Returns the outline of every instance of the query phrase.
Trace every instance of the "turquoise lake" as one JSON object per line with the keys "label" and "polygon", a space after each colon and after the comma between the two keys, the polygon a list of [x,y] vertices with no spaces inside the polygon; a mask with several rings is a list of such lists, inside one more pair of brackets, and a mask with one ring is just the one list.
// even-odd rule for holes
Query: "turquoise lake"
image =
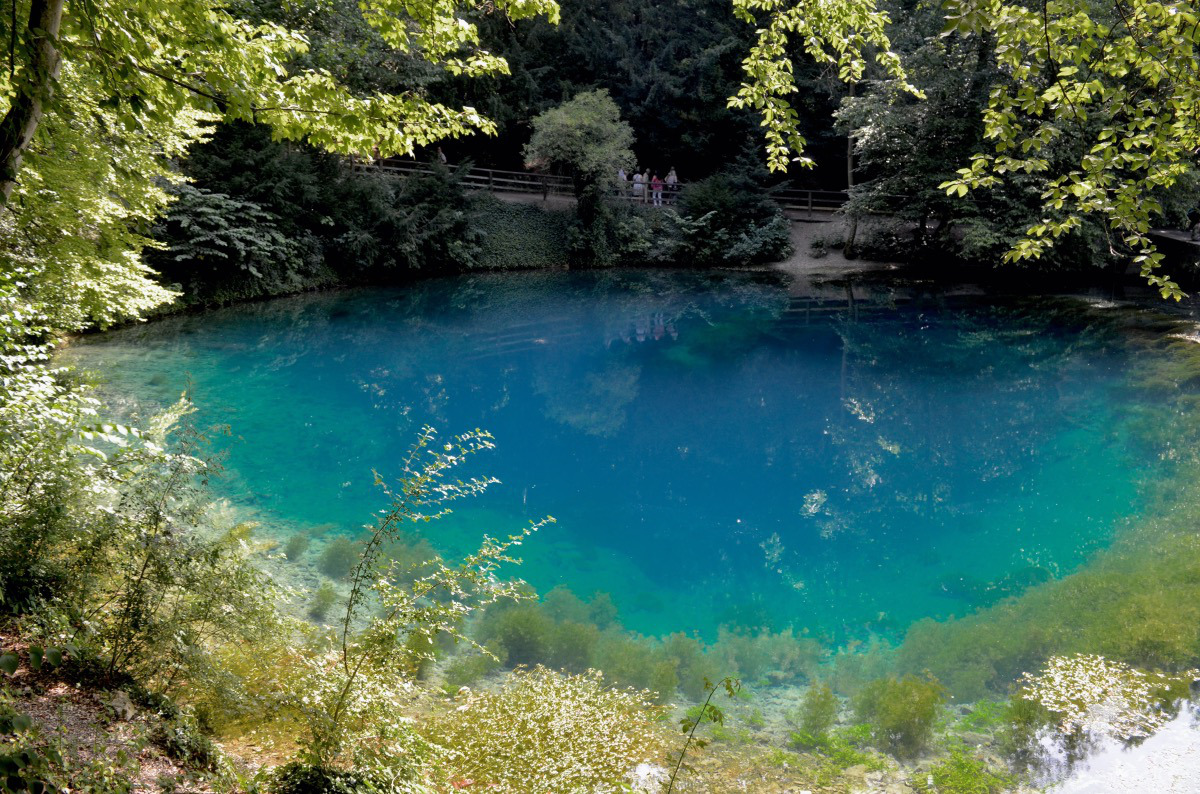
{"label": "turquoise lake", "polygon": [[651,635],[681,630],[713,638],[718,627],[790,629],[836,643],[873,634],[898,638],[915,619],[960,615],[1075,569],[1141,509],[1140,485],[1157,464],[1131,430],[1137,400],[1125,380],[1130,353],[1121,339],[1074,303],[917,295],[837,286],[801,289],[775,273],[622,271],[491,275],[429,281],[408,288],[351,290],[305,296],[168,319],[80,340],[62,358],[99,374],[108,400],[125,411],[145,413],[189,391],[201,426],[229,425],[231,436],[213,436],[227,471],[214,487],[235,506],[259,517],[265,534],[311,531],[317,540],[358,532],[386,502],[371,473],[394,477],[421,425],[449,434],[479,427],[494,433],[497,449],[474,460],[469,473],[495,475],[503,484],[424,530],[435,549],[454,557],[477,547],[481,534],[506,535],[547,514],[558,519],[523,547],[524,564],[511,570],[543,592],[562,584],[581,594],[611,592],[625,627]]}

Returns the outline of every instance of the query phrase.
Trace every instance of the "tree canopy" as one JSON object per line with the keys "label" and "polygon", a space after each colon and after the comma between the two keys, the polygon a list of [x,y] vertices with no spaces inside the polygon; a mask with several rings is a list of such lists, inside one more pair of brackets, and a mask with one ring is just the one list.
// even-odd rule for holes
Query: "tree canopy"
{"label": "tree canopy", "polygon": [[[219,121],[241,120],[267,125],[276,139],[300,140],[342,154],[411,154],[416,147],[449,136],[495,129],[475,108],[436,102],[419,89],[387,91],[346,84],[321,63],[304,63],[311,47],[305,34],[264,18],[254,7],[188,0],[166,4],[134,0],[93,3],[64,0],[18,0],[5,32],[12,43],[10,69],[0,76],[0,194],[21,208],[6,216],[5,273],[22,281],[35,301],[54,308],[56,325],[68,328],[138,315],[172,296],[153,282],[139,252],[149,241],[144,232],[169,199],[161,183],[170,175],[171,163]],[[453,75],[475,76],[505,72],[506,61],[481,47],[477,24],[466,20],[467,6],[442,0],[371,0],[356,11],[359,27],[371,30],[387,47]],[[501,0],[492,7],[512,20],[541,14],[556,21],[559,9],[553,0]]]}
{"label": "tree canopy", "polygon": [[[978,153],[940,188],[957,197],[1025,175],[1039,176],[1041,217],[1029,224],[1004,255],[1006,262],[1042,258],[1062,239],[1094,218],[1106,232],[1109,251],[1131,256],[1149,282],[1165,297],[1180,298],[1183,292],[1175,281],[1157,271],[1163,258],[1147,236],[1155,216],[1163,212],[1161,196],[1192,168],[1200,143],[1200,22],[1193,4],[1176,0],[1053,0],[1030,4],[987,0],[947,0],[944,36],[976,38],[998,67],[983,115],[984,137],[993,151]],[[832,63],[833,54],[814,52],[808,41],[810,4],[734,1],[748,19],[756,9],[765,12],[769,20],[745,65],[749,79],[734,101],[762,109],[771,168],[786,169],[789,155],[799,155],[805,143],[795,135],[795,118],[784,98],[793,91],[788,36],[804,37],[809,54]],[[841,77],[854,80],[864,76],[861,45],[889,46],[882,29],[888,19],[868,1],[832,3],[830,14],[853,32],[836,51]],[[897,58],[881,53],[885,76],[911,92]]]}
{"label": "tree canopy", "polygon": [[571,100],[536,117],[532,120],[533,133],[524,150],[526,161],[530,166],[540,165],[564,170],[575,179],[577,192],[587,186],[611,183],[620,168],[632,169],[636,165],[632,149],[634,134],[630,126],[620,118],[620,110],[605,90],[598,90],[579,94]]}

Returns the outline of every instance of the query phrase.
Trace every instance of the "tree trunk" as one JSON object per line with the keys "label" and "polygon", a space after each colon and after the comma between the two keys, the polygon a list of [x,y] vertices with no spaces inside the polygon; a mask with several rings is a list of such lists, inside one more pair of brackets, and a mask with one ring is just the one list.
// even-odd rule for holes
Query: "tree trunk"
{"label": "tree trunk", "polygon": [[855,245],[859,221],[857,213],[852,213],[848,216],[846,237],[842,252],[844,259],[852,260],[857,258],[857,251]]}
{"label": "tree trunk", "polygon": [[[857,257],[857,253],[855,249],[855,242],[858,226],[858,218],[855,211],[851,210],[848,213],[848,226],[842,255],[846,259],[853,259]],[[847,191],[848,195],[854,186],[854,151],[855,141],[852,129],[847,134],[846,161]],[[854,97],[854,86],[852,82],[848,87],[849,96]]]}
{"label": "tree trunk", "polygon": [[57,46],[64,4],[64,0],[32,0],[25,39],[23,64],[15,86],[11,106],[0,123],[0,201],[7,203],[15,187],[23,155],[34,138],[60,70],[61,59]]}

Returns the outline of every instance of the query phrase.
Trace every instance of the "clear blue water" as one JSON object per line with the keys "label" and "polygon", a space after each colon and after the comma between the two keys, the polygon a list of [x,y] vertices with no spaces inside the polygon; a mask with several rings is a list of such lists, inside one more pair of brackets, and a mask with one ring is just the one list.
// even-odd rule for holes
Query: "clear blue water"
{"label": "clear blue water", "polygon": [[82,340],[63,356],[102,375],[111,398],[139,412],[172,402],[186,388],[199,406],[200,424],[228,424],[233,435],[214,442],[228,454],[221,494],[268,519],[266,532],[356,533],[384,503],[371,470],[393,475],[422,424],[448,434],[480,426],[495,434],[498,449],[477,459],[474,471],[497,476],[503,485],[427,529],[433,546],[451,556],[476,547],[482,533],[504,534],[548,513],[559,520],[524,547],[520,574],[541,592],[563,583],[578,593],[611,592],[626,627],[653,635],[681,629],[712,637],[718,626],[796,630],[837,642],[871,633],[897,636],[917,618],[960,615],[1079,565],[1139,509],[1138,480],[1150,470],[1125,426],[1132,399],[1123,379],[1129,354],[1116,334],[1048,305],[990,304],[979,299],[854,297],[833,289],[814,299],[773,274],[636,272],[511,274],[431,281],[413,287],[318,294],[165,320]]}

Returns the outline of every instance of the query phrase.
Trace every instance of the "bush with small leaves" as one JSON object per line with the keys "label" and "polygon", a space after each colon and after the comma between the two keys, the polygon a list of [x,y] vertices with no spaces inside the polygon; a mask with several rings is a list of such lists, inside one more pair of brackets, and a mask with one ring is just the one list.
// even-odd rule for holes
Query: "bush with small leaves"
{"label": "bush with small leaves", "polygon": [[602,675],[594,671],[581,675],[564,675],[540,668],[512,673],[498,690],[473,692],[445,717],[424,726],[429,741],[451,749],[453,784],[473,780],[472,786],[500,794],[534,792],[612,792],[628,790],[627,775],[640,763],[654,763],[661,757],[670,738],[647,692],[608,687]]}
{"label": "bush with small leaves", "polygon": [[945,699],[945,689],[935,680],[924,680],[911,675],[900,678],[891,677],[876,680],[866,685],[854,700],[854,707],[857,718],[870,725],[876,746],[902,756],[914,756],[928,743],[939,708]]}
{"label": "bush with small leaves", "polygon": [[358,562],[360,550],[359,545],[349,538],[344,536],[337,536],[327,543],[319,558],[318,569],[324,574],[333,579],[342,579],[348,577]]}
{"label": "bush with small leaves", "polygon": [[314,594],[309,606],[308,613],[310,617],[319,622],[323,622],[331,609],[338,603],[339,596],[335,587],[330,581],[323,581]]}
{"label": "bush with small leaves", "polygon": [[1057,717],[1059,730],[1063,735],[1105,734],[1123,740],[1147,738],[1173,716],[1172,705],[1177,698],[1186,697],[1189,685],[1200,673],[1194,670],[1176,674],[1148,673],[1095,654],[1050,657],[1039,674],[1026,673],[1022,680],[1021,698],[1038,703]]}

